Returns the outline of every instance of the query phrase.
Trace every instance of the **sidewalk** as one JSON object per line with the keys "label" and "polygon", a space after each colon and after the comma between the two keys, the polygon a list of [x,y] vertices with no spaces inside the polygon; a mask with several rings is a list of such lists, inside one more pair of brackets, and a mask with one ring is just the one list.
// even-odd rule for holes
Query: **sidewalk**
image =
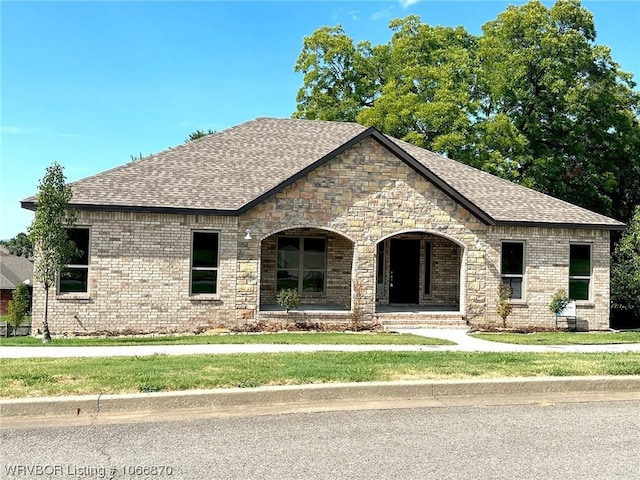
{"label": "sidewalk", "polygon": [[534,353],[553,352],[587,353],[606,352],[640,352],[640,344],[576,345],[561,345],[553,346],[508,344],[483,340],[468,336],[466,329],[406,329],[408,330],[397,330],[401,333],[408,333],[453,341],[457,345],[305,345],[283,344],[215,344],[193,345],[149,345],[127,346],[94,346],[0,347],[0,358],[54,358],[120,356],[147,356],[156,354],[171,355],[252,353],[273,353],[335,351],[352,352],[376,351],[419,352],[446,351],[484,352],[530,352]]}

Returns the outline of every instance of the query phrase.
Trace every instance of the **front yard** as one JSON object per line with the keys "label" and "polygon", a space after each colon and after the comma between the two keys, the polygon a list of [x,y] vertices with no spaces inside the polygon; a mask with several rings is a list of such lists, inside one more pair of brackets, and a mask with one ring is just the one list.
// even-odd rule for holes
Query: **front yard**
{"label": "front yard", "polygon": [[408,334],[376,333],[272,333],[262,334],[251,333],[247,334],[188,335],[173,335],[110,337],[105,338],[99,337],[56,338],[49,344],[44,344],[40,338],[32,337],[0,338],[0,346],[107,346],[130,345],[227,344],[323,344],[343,345],[366,344],[399,345],[453,345],[450,341]]}
{"label": "front yard", "polygon": [[3,398],[39,397],[87,394],[106,394],[258,386],[342,382],[365,382],[376,381],[545,376],[626,375],[640,375],[640,353],[595,353],[585,354],[563,353],[477,353],[455,352],[336,352],[205,355],[89,358],[23,359],[3,359],[0,375],[0,391]]}
{"label": "front yard", "polygon": [[612,344],[621,344],[640,343],[640,331],[632,331],[628,332],[558,332],[520,333],[476,333],[472,334],[473,337],[485,340],[504,343],[527,345],[589,345]]}

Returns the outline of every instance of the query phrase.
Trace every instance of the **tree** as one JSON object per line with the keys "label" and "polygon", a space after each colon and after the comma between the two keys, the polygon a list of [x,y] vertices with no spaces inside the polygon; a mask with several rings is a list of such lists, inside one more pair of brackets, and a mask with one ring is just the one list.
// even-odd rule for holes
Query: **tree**
{"label": "tree", "polygon": [[486,119],[502,114],[508,121],[508,125],[526,140],[522,153],[514,163],[517,181],[541,191],[601,213],[629,219],[633,206],[640,201],[640,192],[625,179],[638,169],[640,129],[638,118],[640,103],[631,75],[621,71],[618,64],[613,61],[609,48],[595,44],[596,32],[592,15],[576,0],[559,0],[549,9],[536,0],[517,7],[511,6],[494,20],[483,25],[483,34],[478,42],[478,56],[481,60],[478,80],[486,108]]}
{"label": "tree", "polygon": [[18,256],[22,256],[26,258],[33,258],[33,245],[27,234],[21,232],[11,239],[7,241],[0,242],[0,244],[4,245],[11,254]]}
{"label": "tree", "polygon": [[210,129],[206,130],[207,131],[198,129],[193,132],[191,132],[185,141],[185,143],[189,143],[190,142],[211,134],[215,133],[216,132]]}
{"label": "tree", "polygon": [[367,42],[356,43],[339,27],[322,27],[305,39],[295,70],[303,74],[303,85],[298,94],[294,117],[357,122],[513,181],[604,214],[627,220],[640,200],[640,96],[631,75],[621,71],[608,48],[595,43],[596,33],[592,15],[576,0],[559,0],[550,9],[538,1],[511,7],[483,26],[481,36],[471,35],[463,29],[426,25],[416,15],[390,22],[393,34],[388,44],[372,46]]}
{"label": "tree", "polygon": [[628,224],[620,240],[614,250],[611,267],[611,300],[612,308],[633,316],[640,320],[640,206],[636,206],[633,218]]}
{"label": "tree", "polygon": [[43,323],[43,342],[50,342],[51,338],[48,324],[48,311],[49,291],[51,286],[55,286],[57,276],[63,274],[64,266],[77,251],[75,244],[69,239],[67,229],[75,226],[76,212],[68,207],[72,196],[72,191],[70,186],[66,184],[62,166],[54,162],[47,170],[40,182],[36,196],[36,208],[34,218],[29,228],[29,235],[35,247],[36,259],[34,266],[34,280],[42,284],[45,292],[45,305]]}
{"label": "tree", "polygon": [[30,296],[28,288],[24,283],[20,283],[13,292],[12,297],[8,304],[8,322],[13,328],[13,336],[16,336],[17,329],[24,321],[29,310],[30,302]]}

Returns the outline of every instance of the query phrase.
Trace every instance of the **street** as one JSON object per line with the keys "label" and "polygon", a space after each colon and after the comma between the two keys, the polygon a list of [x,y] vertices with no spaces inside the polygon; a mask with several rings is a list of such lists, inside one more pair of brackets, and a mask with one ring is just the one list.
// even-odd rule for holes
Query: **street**
{"label": "street", "polygon": [[204,418],[119,424],[33,428],[3,428],[1,478],[38,478],[73,479],[116,478],[143,479],[521,479],[640,479],[640,400],[553,404],[443,407],[304,413],[218,418]]}

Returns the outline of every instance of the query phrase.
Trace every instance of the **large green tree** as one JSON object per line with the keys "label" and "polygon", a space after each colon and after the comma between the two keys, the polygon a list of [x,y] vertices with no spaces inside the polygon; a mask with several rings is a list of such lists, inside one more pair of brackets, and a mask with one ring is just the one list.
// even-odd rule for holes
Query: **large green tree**
{"label": "large green tree", "polygon": [[27,234],[21,232],[11,239],[6,241],[1,241],[0,244],[6,247],[9,252],[17,256],[22,256],[26,258],[33,258],[33,245]]}
{"label": "large green tree", "polygon": [[595,43],[595,28],[592,16],[577,0],[561,0],[549,8],[537,1],[509,8],[484,26],[481,36],[471,35],[462,28],[435,27],[422,23],[418,16],[391,21],[392,37],[386,45],[372,46],[366,42],[355,44],[340,27],[323,27],[305,39],[295,70],[303,74],[303,85],[298,93],[295,117],[357,122],[374,126],[386,133],[560,198],[624,220],[629,219],[634,206],[640,202],[640,99],[630,75],[621,71],[608,48]]}
{"label": "large green tree", "polygon": [[49,289],[55,285],[57,276],[63,273],[64,267],[72,256],[78,252],[75,245],[69,238],[67,230],[75,225],[76,217],[76,212],[68,207],[72,196],[72,189],[66,182],[62,166],[54,162],[47,170],[39,184],[36,196],[36,208],[34,217],[29,229],[29,235],[35,247],[36,258],[34,266],[34,280],[42,284],[45,292],[45,304],[43,320],[43,342],[51,342],[48,321]]}

